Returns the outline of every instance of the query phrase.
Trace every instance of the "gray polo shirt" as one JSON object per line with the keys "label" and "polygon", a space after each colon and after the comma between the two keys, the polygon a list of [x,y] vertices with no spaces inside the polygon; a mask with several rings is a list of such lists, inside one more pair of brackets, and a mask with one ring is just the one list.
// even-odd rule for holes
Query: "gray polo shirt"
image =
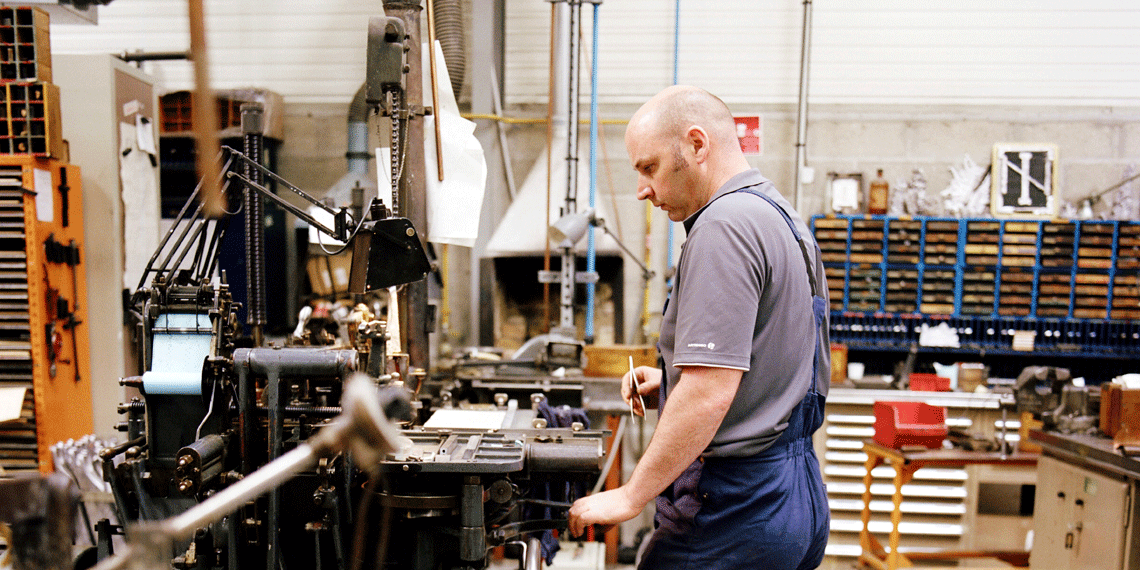
{"label": "gray polo shirt", "polygon": [[[808,244],[822,296],[828,295],[824,273],[809,229],[790,204],[760,172],[754,169],[737,174],[715,193],[711,202],[683,222],[688,233],[681,251],[675,283],[663,317],[659,347],[667,374],[666,393],[679,382],[682,366],[695,365],[743,370],[742,380],[734,400],[715,437],[703,455],[707,457],[749,456],[765,450],[780,436],[793,409],[809,391],[816,345],[826,347],[827,335],[818,336],[812,313],[811,291],[802,252],[781,214],[764,199],[744,192],[729,193],[752,185],[785,209]],[[816,381],[817,390],[826,395],[829,379],[824,370],[825,381]]]}

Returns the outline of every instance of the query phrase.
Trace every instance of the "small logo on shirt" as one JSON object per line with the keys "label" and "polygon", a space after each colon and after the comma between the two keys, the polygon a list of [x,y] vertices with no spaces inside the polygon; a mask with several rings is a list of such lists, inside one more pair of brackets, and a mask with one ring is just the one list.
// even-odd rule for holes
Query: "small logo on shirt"
{"label": "small logo on shirt", "polygon": [[715,349],[715,343],[711,342],[707,343],[690,343],[686,346],[689,348],[706,348],[710,350]]}

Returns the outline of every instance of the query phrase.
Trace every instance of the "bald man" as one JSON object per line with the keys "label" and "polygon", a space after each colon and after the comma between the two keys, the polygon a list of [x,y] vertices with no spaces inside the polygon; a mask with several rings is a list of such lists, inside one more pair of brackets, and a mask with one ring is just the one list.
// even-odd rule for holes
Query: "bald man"
{"label": "bald man", "polygon": [[[743,568],[814,568],[821,562],[829,530],[828,502],[810,436],[821,424],[830,371],[826,283],[818,249],[805,223],[769,180],[749,165],[739,146],[731,113],[722,100],[696,87],[672,86],[652,98],[633,115],[624,137],[631,162],[638,175],[637,198],[650,201],[687,229],[674,288],[666,305],[658,346],[665,368],[637,367],[638,392],[662,406],[655,434],[628,482],[619,488],[579,499],[569,511],[570,534],[580,535],[589,524],[612,525],[634,518],[656,497],[655,530],[638,568],[678,569]],[[628,373],[622,382],[624,398],[629,402],[633,377]]]}

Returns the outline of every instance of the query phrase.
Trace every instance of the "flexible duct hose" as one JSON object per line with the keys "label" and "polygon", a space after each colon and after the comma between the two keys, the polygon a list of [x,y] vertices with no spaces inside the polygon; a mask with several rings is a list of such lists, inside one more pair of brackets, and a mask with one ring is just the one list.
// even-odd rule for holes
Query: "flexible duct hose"
{"label": "flexible duct hose", "polygon": [[460,0],[428,0],[434,2],[435,35],[441,45],[452,88],[453,94],[458,98],[465,79],[466,69],[466,44],[464,28],[464,16]]}

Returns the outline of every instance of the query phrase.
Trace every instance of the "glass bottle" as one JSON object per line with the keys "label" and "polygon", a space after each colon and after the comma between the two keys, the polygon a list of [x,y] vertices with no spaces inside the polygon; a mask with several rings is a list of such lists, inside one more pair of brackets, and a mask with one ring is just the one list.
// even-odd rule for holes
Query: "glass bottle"
{"label": "glass bottle", "polygon": [[883,178],[883,169],[878,169],[876,178],[869,183],[867,210],[869,214],[886,214],[888,210],[889,198],[889,183]]}

